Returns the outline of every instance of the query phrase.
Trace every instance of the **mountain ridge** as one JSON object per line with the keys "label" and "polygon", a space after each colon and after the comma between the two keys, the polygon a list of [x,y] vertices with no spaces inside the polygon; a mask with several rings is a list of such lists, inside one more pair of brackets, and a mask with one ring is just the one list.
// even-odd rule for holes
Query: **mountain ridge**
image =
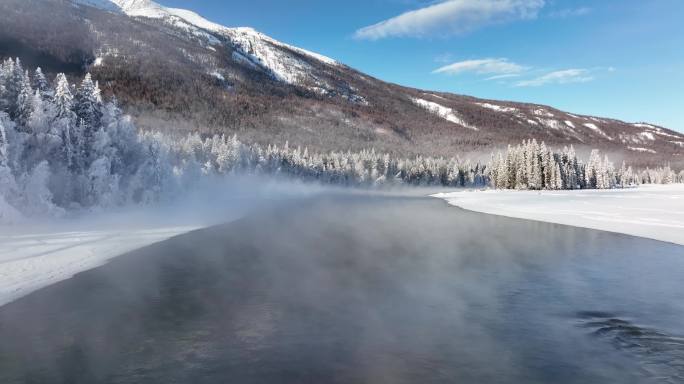
{"label": "mountain ridge", "polygon": [[[225,27],[207,20],[192,11],[165,7],[148,0],[6,0],[13,3],[27,14],[48,7],[82,32],[87,43],[58,41],[53,45],[66,52],[77,47],[86,57],[76,62],[100,81],[106,94],[116,94],[143,129],[181,131],[195,130],[205,133],[236,133],[249,142],[285,142],[325,150],[355,150],[372,147],[385,152],[413,155],[451,156],[461,154],[488,152],[532,137],[556,148],[573,144],[580,150],[596,147],[614,157],[627,159],[636,164],[647,166],[665,163],[684,165],[684,135],[654,124],[623,122],[619,120],[568,113],[544,105],[482,99],[454,94],[409,88],[375,79],[328,57],[279,41],[248,27]],[[40,34],[30,38],[18,36],[22,46],[39,45]],[[61,34],[68,23],[56,17],[48,22],[62,27]],[[0,26],[0,39],[13,34]],[[7,22],[17,24],[9,11]],[[0,57],[12,54],[0,50]]]}

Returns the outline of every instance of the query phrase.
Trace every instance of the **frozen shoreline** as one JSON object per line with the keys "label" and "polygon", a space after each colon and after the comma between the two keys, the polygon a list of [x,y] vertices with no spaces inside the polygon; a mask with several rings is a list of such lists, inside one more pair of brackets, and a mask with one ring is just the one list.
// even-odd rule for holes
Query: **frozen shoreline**
{"label": "frozen shoreline", "polygon": [[143,247],[201,228],[197,225],[180,226],[135,222],[126,226],[112,223],[94,223],[87,221],[56,220],[49,223],[0,228],[0,307],[34,291],[71,277],[78,273],[103,265],[113,258]]}
{"label": "frozen shoreline", "polygon": [[[215,206],[209,209],[201,204],[192,209],[173,207],[183,213],[169,214],[173,209],[123,211],[115,214],[109,213],[81,218],[28,223],[12,226],[0,226],[0,307],[8,303],[39,289],[69,278],[80,272],[97,267],[122,254],[207,226],[240,218],[256,200],[252,197],[219,205],[220,209]],[[684,184],[661,186],[643,186],[637,189],[564,191],[463,191],[431,195],[448,201],[452,205],[479,212],[517,218],[542,221],[621,233],[684,245]]]}
{"label": "frozen shoreline", "polygon": [[649,185],[631,189],[559,191],[514,191],[510,190],[464,191],[431,195],[445,200],[451,205],[473,211],[509,217],[555,223],[625,234],[684,245],[684,183],[670,185]]}
{"label": "frozen shoreline", "polygon": [[154,206],[135,206],[106,211],[84,213],[78,216],[60,219],[29,219],[10,225],[0,225],[0,307],[32,292],[71,277],[78,273],[101,266],[116,257],[146,246],[195,230],[233,221],[245,216],[251,210],[267,204],[282,204],[289,199],[323,193],[325,189],[290,182],[268,181],[253,177],[243,177],[203,186],[181,200]]}
{"label": "frozen shoreline", "polygon": [[187,201],[175,206],[131,207],[114,211],[92,212],[73,217],[63,218],[25,220],[13,225],[0,225],[0,307],[32,292],[63,280],[68,279],[81,272],[101,266],[118,256],[188,232],[222,222],[234,220],[244,214],[244,209],[225,203],[210,210],[203,204],[194,204]]}

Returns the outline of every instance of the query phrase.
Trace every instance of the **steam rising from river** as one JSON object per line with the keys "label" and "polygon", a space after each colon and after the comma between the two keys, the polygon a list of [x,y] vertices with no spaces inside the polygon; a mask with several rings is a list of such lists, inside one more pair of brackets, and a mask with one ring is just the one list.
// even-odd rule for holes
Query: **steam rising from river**
{"label": "steam rising from river", "polygon": [[[0,383],[30,374],[34,382],[194,382],[489,382],[630,382],[650,380],[643,370],[642,355],[618,352],[611,342],[593,336],[580,313],[606,313],[630,324],[646,324],[666,335],[680,335],[684,304],[678,301],[684,264],[677,246],[569,227],[500,218],[450,209],[441,200],[394,196],[370,196],[290,187],[256,197],[249,188],[242,191],[251,213],[241,220],[180,237],[120,259],[10,305],[0,312]],[[209,191],[186,205],[188,215],[206,207],[230,207]],[[681,376],[678,353],[662,353],[671,379]],[[290,200],[263,202],[281,194],[290,193]],[[622,324],[607,318],[606,324]]]}

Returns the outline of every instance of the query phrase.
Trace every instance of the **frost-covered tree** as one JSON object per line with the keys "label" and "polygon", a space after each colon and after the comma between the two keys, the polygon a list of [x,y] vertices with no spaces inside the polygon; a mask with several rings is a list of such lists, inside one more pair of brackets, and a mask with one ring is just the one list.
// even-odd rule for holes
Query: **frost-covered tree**
{"label": "frost-covered tree", "polygon": [[[606,155],[602,159],[598,150],[593,150],[587,163],[583,164],[577,157],[572,146],[557,153],[549,149],[542,143],[538,145],[533,141],[526,141],[515,147],[509,146],[505,155],[491,158],[489,175],[492,185],[496,188],[539,189],[539,179],[543,189],[561,189],[596,188],[601,189],[623,187],[645,183],[659,183],[676,182],[677,174],[667,167],[662,167],[657,170],[643,170],[639,176],[632,169],[624,164],[617,170]],[[507,174],[507,183],[505,178],[503,174]]]}
{"label": "frost-covered tree", "polygon": [[119,175],[111,175],[111,161],[105,156],[99,158],[91,164],[88,170],[88,186],[86,198],[88,205],[100,207],[110,207],[119,204]]}
{"label": "frost-covered tree", "polygon": [[38,216],[61,216],[64,212],[64,210],[54,205],[52,200],[53,195],[48,186],[50,175],[50,169],[47,161],[42,161],[28,174],[24,175],[22,179],[23,188],[24,206],[24,211],[31,215]]}
{"label": "frost-covered tree", "polygon": [[163,135],[155,132],[139,132],[130,118],[122,113],[115,100],[103,101],[97,84],[87,75],[75,93],[64,74],[57,75],[52,85],[39,70],[31,77],[17,60],[7,60],[0,64],[0,220],[21,213],[25,215],[61,215],[65,210],[95,209],[123,204],[150,204],[171,198],[199,184],[207,177],[228,177],[235,174],[257,174],[296,178],[300,180],[350,186],[407,185],[434,185],[454,187],[481,187],[490,185],[496,188],[519,189],[538,189],[613,188],[648,183],[684,182],[684,172],[676,173],[669,166],[636,171],[624,164],[617,170],[606,156],[602,159],[598,151],[593,151],[586,165],[578,159],[572,146],[557,152],[534,140],[527,140],[516,146],[509,145],[504,153],[493,154],[488,164],[453,158],[446,159],[423,156],[412,158],[397,158],[373,150],[319,153],[291,145],[249,145],[232,136],[215,135],[207,138],[195,133],[183,137]]}
{"label": "frost-covered tree", "polygon": [[32,86],[35,91],[39,92],[40,96],[44,99],[49,99],[53,96],[49,81],[47,79],[39,66],[34,73],[33,78]]}
{"label": "frost-covered tree", "polygon": [[19,85],[18,86],[19,91],[18,92],[16,104],[16,114],[15,119],[20,127],[28,128],[28,122],[33,109],[33,98],[34,94],[31,83],[28,71],[26,71],[23,76],[21,76]]}
{"label": "frost-covered tree", "polygon": [[101,94],[97,83],[93,82],[90,74],[86,74],[79,88],[75,97],[74,111],[78,120],[77,131],[80,153],[85,163],[93,162],[97,156],[93,151],[93,143],[95,135],[101,124],[101,120],[103,115],[102,109],[103,109]]}
{"label": "frost-covered tree", "polygon": [[0,95],[0,108],[8,114],[12,119],[16,119],[17,115],[19,96],[24,78],[25,73],[20,60],[7,59],[0,66],[0,83],[2,92]]}
{"label": "frost-covered tree", "polygon": [[64,74],[60,73],[56,77],[55,81],[54,104],[56,108],[57,118],[64,118],[66,117],[75,119],[75,115],[72,110],[74,106],[74,97],[69,82]]}
{"label": "frost-covered tree", "polygon": [[[12,175],[9,153],[9,147],[8,128],[5,127],[8,121],[7,116],[2,112],[0,112],[0,199],[3,199],[0,203],[4,207],[9,206],[7,199],[17,195],[17,186],[13,173]],[[13,214],[12,216],[17,216]]]}

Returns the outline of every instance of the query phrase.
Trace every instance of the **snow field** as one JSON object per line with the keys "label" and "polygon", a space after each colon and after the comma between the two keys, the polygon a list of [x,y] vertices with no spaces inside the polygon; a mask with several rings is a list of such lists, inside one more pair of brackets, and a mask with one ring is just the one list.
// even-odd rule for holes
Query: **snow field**
{"label": "snow field", "polygon": [[112,258],[143,247],[199,228],[189,225],[188,227],[147,228],[111,230],[95,230],[51,231],[32,234],[0,234],[0,306],[36,290],[71,277],[77,273],[103,265]]}
{"label": "snow field", "polygon": [[684,245],[684,184],[673,184],[669,185],[643,185],[638,188],[626,189],[598,190],[531,191],[496,190],[478,191],[473,190],[432,195],[447,201],[451,205],[478,212],[516,218],[540,221],[614,232]]}

